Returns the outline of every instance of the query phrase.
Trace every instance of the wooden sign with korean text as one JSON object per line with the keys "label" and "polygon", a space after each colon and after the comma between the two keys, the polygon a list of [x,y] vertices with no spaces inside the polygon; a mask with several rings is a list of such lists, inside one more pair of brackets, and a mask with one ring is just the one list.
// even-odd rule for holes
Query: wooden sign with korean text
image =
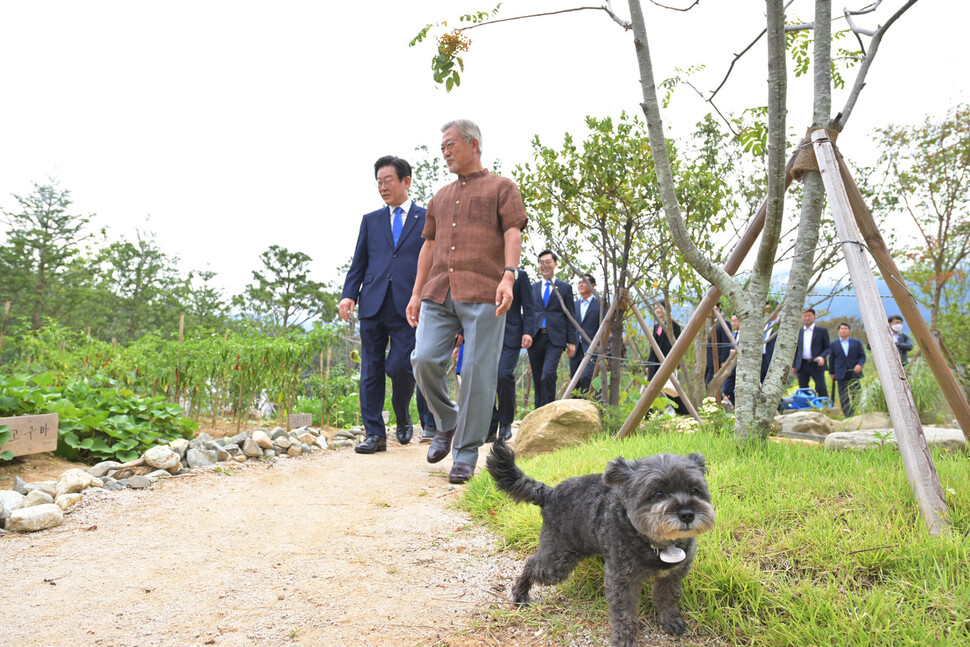
{"label": "wooden sign with korean text", "polygon": [[10,451],[16,456],[45,452],[50,452],[56,450],[58,437],[58,414],[45,414],[43,415],[36,415],[0,418],[0,426],[7,425],[12,438],[2,445],[1,451]]}
{"label": "wooden sign with korean text", "polygon": [[288,428],[291,429],[312,425],[312,414],[289,414],[288,419]]}

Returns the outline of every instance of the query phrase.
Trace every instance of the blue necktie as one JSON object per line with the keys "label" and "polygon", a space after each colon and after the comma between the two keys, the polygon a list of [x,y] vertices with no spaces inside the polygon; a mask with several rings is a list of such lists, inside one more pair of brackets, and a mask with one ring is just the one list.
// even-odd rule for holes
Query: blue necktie
{"label": "blue necktie", "polygon": [[[550,282],[547,281],[545,284],[545,288],[543,294],[543,301],[544,307],[548,305],[549,298],[550,294]],[[544,316],[540,327],[546,327],[546,320]]]}
{"label": "blue necktie", "polygon": [[394,211],[394,217],[392,229],[393,239],[395,247],[397,246],[403,227],[403,211],[401,207],[396,207]]}

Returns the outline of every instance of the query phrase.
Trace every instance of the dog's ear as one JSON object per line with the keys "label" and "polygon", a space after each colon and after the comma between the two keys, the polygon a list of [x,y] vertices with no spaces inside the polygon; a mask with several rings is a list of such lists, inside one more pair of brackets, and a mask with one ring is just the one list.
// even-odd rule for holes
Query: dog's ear
{"label": "dog's ear", "polygon": [[618,457],[608,463],[603,474],[603,481],[608,486],[619,486],[624,484],[629,480],[633,473],[632,469],[623,457]]}
{"label": "dog's ear", "polygon": [[698,453],[693,453],[688,456],[689,461],[690,460],[699,466],[704,474],[706,474],[706,459],[702,454]]}

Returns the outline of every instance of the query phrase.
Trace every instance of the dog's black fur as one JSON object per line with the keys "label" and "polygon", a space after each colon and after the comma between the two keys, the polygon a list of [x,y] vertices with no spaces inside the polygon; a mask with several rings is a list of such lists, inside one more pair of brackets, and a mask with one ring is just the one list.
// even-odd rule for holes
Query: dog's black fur
{"label": "dog's black fur", "polygon": [[[688,457],[666,453],[629,461],[619,457],[610,462],[603,473],[571,478],[552,488],[525,475],[515,464],[515,453],[501,439],[494,444],[486,465],[498,488],[517,501],[540,505],[543,519],[538,552],[528,560],[514,588],[514,603],[528,605],[532,583],[551,584],[563,581],[582,559],[597,554],[604,554],[606,593],[610,610],[613,646],[634,646],[637,629],[636,619],[642,582],[653,576],[652,600],[661,626],[669,633],[679,635],[687,629],[678,609],[682,583],[697,553],[696,536],[711,529],[716,519],[705,477],[705,458],[696,452]],[[687,554],[680,563],[667,563],[660,558],[660,552],[673,543]]]}

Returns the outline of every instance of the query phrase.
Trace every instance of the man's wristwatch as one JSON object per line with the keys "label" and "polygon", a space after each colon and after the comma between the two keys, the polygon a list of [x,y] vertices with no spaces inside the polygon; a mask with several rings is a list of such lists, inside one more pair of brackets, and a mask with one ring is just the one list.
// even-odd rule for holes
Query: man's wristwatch
{"label": "man's wristwatch", "polygon": [[503,273],[507,271],[511,271],[515,276],[517,272],[517,268],[509,266],[504,268]]}

